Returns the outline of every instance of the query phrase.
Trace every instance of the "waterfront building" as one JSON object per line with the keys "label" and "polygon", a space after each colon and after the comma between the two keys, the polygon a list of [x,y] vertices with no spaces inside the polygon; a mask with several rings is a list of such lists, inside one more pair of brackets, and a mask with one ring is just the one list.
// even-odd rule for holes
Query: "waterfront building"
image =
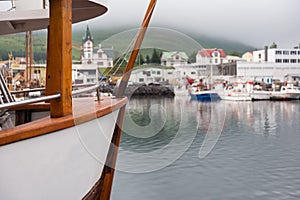
{"label": "waterfront building", "polygon": [[[173,66],[175,68],[171,69],[155,68],[154,67],[134,70],[132,73],[129,81],[133,83],[137,83],[141,84],[143,83],[147,84],[155,82],[167,82],[172,84],[176,84],[180,82],[185,82],[187,78],[189,79],[193,79],[198,81],[201,79],[205,78],[210,77],[211,73],[214,75],[219,75],[219,72],[217,67],[212,65],[200,65],[196,63],[192,63],[194,64],[188,64],[180,65],[182,64],[177,64]],[[212,67],[212,73],[211,71],[211,66]]]}
{"label": "waterfront building", "polygon": [[202,65],[218,65],[222,63],[226,60],[226,56],[227,56],[223,49],[219,49],[216,48],[212,49],[203,49],[199,51],[198,52],[196,56],[196,63]]}
{"label": "waterfront building", "polygon": [[172,75],[174,71],[174,69],[170,69],[152,68],[146,68],[142,69],[132,70],[131,76],[129,82],[142,84],[146,84],[158,82],[158,83],[163,82],[168,80],[168,78],[172,77]]}
{"label": "waterfront building", "polygon": [[92,83],[96,83],[98,82],[98,78],[100,75],[100,73],[97,65],[89,64],[91,65],[77,64],[72,64],[72,79],[73,83],[78,84]]}
{"label": "waterfront building", "polygon": [[300,70],[300,49],[290,49],[270,48],[266,47],[263,50],[253,51],[253,62],[237,62],[237,77],[245,77],[248,79],[267,82],[271,83],[276,79],[281,81],[285,81],[284,80],[285,75],[290,74],[299,74]]}
{"label": "waterfront building", "polygon": [[185,52],[181,52],[175,51],[177,52],[163,52],[161,59],[161,65],[164,66],[172,66],[178,64],[183,65],[188,63],[188,57]]}
{"label": "waterfront building", "polygon": [[246,61],[247,62],[253,62],[253,52],[247,52],[242,55],[242,59]]}
{"label": "waterfront building", "polygon": [[285,75],[285,81],[293,83],[297,82],[300,83],[300,70],[298,74],[289,74]]}

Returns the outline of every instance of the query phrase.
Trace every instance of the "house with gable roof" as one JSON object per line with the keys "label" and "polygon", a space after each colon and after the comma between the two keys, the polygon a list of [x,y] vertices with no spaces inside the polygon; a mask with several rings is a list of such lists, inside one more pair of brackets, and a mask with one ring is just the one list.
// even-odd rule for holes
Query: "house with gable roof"
{"label": "house with gable roof", "polygon": [[180,52],[176,51],[178,52],[163,52],[161,59],[161,65],[164,66],[172,66],[177,64],[184,65],[188,63],[188,57],[185,52]]}
{"label": "house with gable roof", "polygon": [[247,62],[253,62],[253,52],[246,52],[242,55],[242,59],[246,61]]}
{"label": "house with gable roof", "polygon": [[203,49],[199,51],[198,52],[196,56],[196,63],[200,64],[201,65],[218,65],[224,63],[224,60],[225,62],[227,56],[223,49],[219,49],[215,48],[213,49]]}

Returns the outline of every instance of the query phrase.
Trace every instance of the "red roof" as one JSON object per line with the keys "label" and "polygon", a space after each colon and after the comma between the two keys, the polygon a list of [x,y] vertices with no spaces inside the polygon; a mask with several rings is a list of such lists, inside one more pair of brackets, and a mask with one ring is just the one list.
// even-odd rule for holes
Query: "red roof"
{"label": "red roof", "polygon": [[225,58],[227,56],[223,49],[218,49],[214,48],[216,49],[203,49],[198,52],[198,54],[199,54],[203,57],[212,57],[213,52],[218,51],[220,53],[220,57]]}

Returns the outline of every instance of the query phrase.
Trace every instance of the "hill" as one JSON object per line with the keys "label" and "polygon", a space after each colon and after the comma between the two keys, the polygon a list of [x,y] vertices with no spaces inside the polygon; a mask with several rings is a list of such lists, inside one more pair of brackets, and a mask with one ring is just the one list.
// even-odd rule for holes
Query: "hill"
{"label": "hill", "polygon": [[[151,48],[157,48],[155,45],[159,46],[162,45],[166,49],[157,47],[162,50],[185,51],[191,51],[186,53],[190,56],[201,46],[205,48],[219,48],[224,49],[227,54],[236,53],[240,55],[246,51],[250,51],[255,49],[254,47],[233,41],[229,41],[225,39],[213,38],[206,36],[193,33],[186,33],[186,35],[182,35],[175,32],[161,31],[155,31],[150,30],[146,39],[145,44],[147,50],[142,51],[143,57],[150,56],[152,52]],[[117,56],[123,53],[128,46],[138,29],[128,31],[128,28],[121,28],[97,30],[90,26],[91,34],[92,34],[95,46],[101,43],[107,46],[112,45],[116,51]],[[25,56],[25,33],[17,34],[0,37],[0,60],[7,60],[10,52],[15,56]],[[47,49],[46,31],[42,30],[33,32],[33,44],[34,58],[36,62],[45,62],[46,58],[46,47]],[[85,33],[85,28],[81,30],[73,30],[73,60],[80,60],[80,54],[81,40]]]}

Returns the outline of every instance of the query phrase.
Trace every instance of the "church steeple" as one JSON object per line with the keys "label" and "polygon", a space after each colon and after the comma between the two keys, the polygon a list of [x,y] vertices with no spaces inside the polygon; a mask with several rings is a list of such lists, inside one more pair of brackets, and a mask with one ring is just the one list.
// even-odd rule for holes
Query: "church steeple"
{"label": "church steeple", "polygon": [[89,28],[88,24],[87,27],[85,35],[83,38],[83,41],[82,42],[84,43],[89,40],[91,40],[93,43],[93,38],[89,29]]}
{"label": "church steeple", "polygon": [[91,64],[93,59],[93,38],[90,31],[89,27],[88,25],[85,34],[85,35],[82,39],[82,44],[81,59],[83,64]]}

